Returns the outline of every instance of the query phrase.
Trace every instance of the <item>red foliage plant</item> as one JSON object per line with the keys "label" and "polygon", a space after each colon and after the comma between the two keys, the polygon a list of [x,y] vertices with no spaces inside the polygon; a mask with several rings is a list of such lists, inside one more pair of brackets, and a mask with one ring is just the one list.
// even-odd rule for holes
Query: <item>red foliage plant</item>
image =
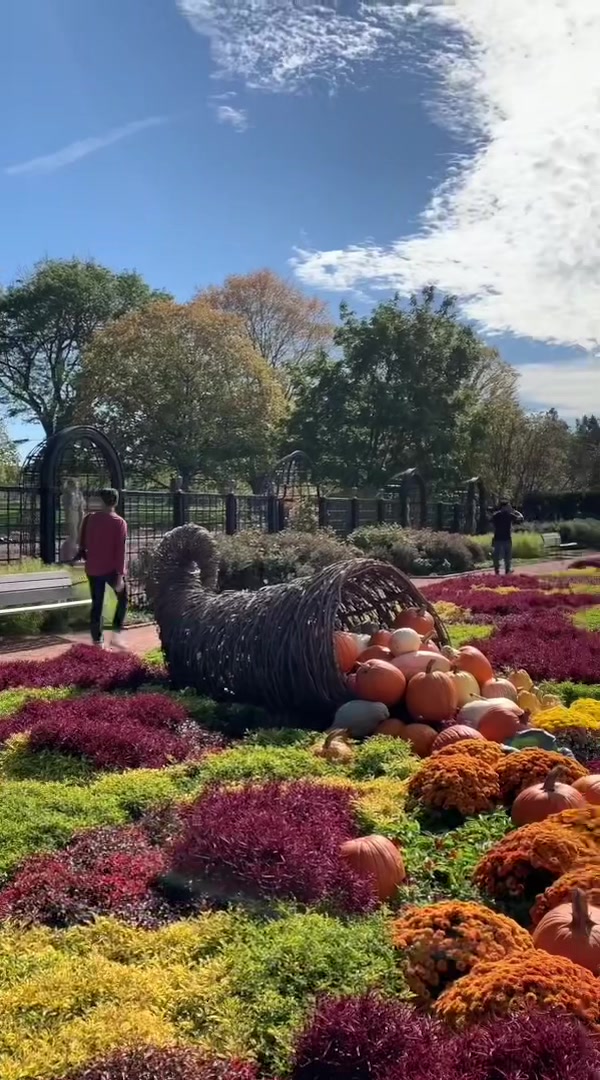
{"label": "red foliage plant", "polygon": [[119,1051],[104,1059],[86,1066],[62,1080],[256,1080],[257,1074],[254,1064],[209,1058],[194,1048],[177,1046],[169,1047],[145,1046]]}
{"label": "red foliage plant", "polygon": [[370,994],[337,999],[325,997],[318,1002],[312,1017],[298,1038],[291,1070],[291,1080],[431,1080],[450,1080],[444,1065],[446,1036],[438,1025],[400,1002]]}
{"label": "red foliage plant", "polygon": [[538,616],[533,622],[530,616],[516,616],[505,619],[491,638],[477,643],[481,650],[487,656],[495,670],[523,665],[534,680],[569,681],[589,683],[596,683],[600,666],[600,634],[575,628],[562,612]]}
{"label": "red foliage plant", "polygon": [[165,695],[148,693],[118,697],[102,694],[63,700],[31,700],[0,727],[0,741],[5,741],[10,735],[20,732],[30,732],[30,749],[56,751],[85,758],[100,769],[161,768],[169,763],[199,756],[208,751],[222,749],[225,744],[221,736],[208,731],[191,722],[185,709]]}
{"label": "red foliage plant", "polygon": [[521,1080],[528,1078],[571,1080],[600,1080],[600,1047],[597,1040],[576,1017],[536,1009],[532,1011],[478,1025],[452,1041],[448,1049],[448,1059],[451,1077],[461,1080]]}
{"label": "red foliage plant", "polygon": [[197,893],[208,882],[261,897],[297,900],[302,903],[320,904],[334,910],[357,912],[372,910],[377,904],[376,880],[361,878],[343,859],[340,849],[343,842],[358,834],[352,808],[353,793],[347,789],[330,788],[306,781],[285,784],[271,782],[261,786],[247,785],[237,789],[212,788],[185,811],[186,829],[172,849],[172,871],[193,882]]}
{"label": "red foliage plant", "polygon": [[19,688],[73,687],[83,689],[113,690],[118,689],[135,689],[144,683],[154,682],[164,676],[164,671],[146,664],[137,657],[129,653],[106,652],[89,645],[76,645],[60,656],[42,661],[14,661],[0,664],[0,690]]}
{"label": "red foliage plant", "polygon": [[12,882],[0,891],[0,920],[10,919],[23,924],[41,924],[56,928],[82,923],[100,915],[115,915],[134,925],[153,926],[169,918],[167,904],[153,887],[165,870],[167,863],[164,853],[152,846],[142,826],[90,829],[80,835],[62,852],[33,856],[25,860]]}

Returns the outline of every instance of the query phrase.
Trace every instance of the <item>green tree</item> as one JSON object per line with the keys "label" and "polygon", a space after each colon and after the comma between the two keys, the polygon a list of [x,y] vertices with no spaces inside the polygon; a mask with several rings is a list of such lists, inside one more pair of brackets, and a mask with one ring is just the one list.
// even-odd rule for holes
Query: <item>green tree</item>
{"label": "green tree", "polygon": [[288,443],[300,446],[317,463],[323,479],[344,488],[378,489],[400,469],[416,466],[425,477],[448,481],[455,476],[460,456],[458,443],[467,413],[474,408],[478,397],[473,385],[485,347],[470,328],[459,321],[453,299],[438,300],[433,289],[426,289],[404,308],[397,297],[376,307],[369,317],[359,318],[343,304],[340,325],[333,337],[341,356],[329,356],[322,352],[297,371],[294,387],[295,407],[288,426]]}
{"label": "green tree", "polygon": [[594,414],[577,419],[571,443],[569,465],[569,476],[571,489],[578,491],[600,491],[600,423]]}
{"label": "green tree", "polygon": [[16,444],[10,437],[3,421],[0,418],[0,483],[9,484],[15,481],[18,475],[19,469],[19,456]]}
{"label": "green tree", "polygon": [[98,332],[84,355],[80,389],[82,414],[103,429],[117,446],[130,470],[148,478],[166,470],[181,477],[186,488],[198,477],[222,482],[236,478],[249,479],[271,462],[285,410],[284,394],[277,377],[251,345],[236,318],[213,310],[203,302],[181,305],[161,300],[138,312],[132,312]]}
{"label": "green tree", "polygon": [[153,291],[136,272],[117,273],[92,261],[68,260],[46,260],[36,265],[33,270],[11,284],[0,296],[0,405],[6,406],[9,417],[21,417],[29,421],[39,422],[48,436],[70,424],[75,413],[82,351],[89,343],[95,332],[129,311],[138,309],[164,294]]}

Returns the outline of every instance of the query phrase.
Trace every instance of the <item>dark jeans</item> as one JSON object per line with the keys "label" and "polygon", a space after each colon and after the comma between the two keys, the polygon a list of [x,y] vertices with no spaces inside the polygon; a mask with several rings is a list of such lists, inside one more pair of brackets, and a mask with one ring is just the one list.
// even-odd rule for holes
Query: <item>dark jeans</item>
{"label": "dark jeans", "polygon": [[[118,574],[109,575],[88,577],[92,601],[91,616],[91,635],[94,643],[101,644],[103,637],[103,609],[106,585],[114,589]],[[124,583],[122,591],[117,594],[117,603],[112,628],[114,632],[120,632],[123,627],[127,610],[128,596],[126,584]]]}
{"label": "dark jeans", "polygon": [[500,562],[504,562],[505,571],[507,574],[511,572],[512,556],[512,540],[505,541],[499,540],[495,540],[493,544],[493,562],[496,573],[500,573]]}

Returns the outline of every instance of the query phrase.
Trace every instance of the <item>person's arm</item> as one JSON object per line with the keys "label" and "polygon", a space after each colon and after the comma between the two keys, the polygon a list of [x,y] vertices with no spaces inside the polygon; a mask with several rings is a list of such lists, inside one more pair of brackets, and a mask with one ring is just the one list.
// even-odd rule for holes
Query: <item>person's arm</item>
{"label": "person's arm", "polygon": [[520,524],[524,522],[524,517],[519,511],[513,510],[512,515],[512,519],[515,524]]}
{"label": "person's arm", "polygon": [[115,530],[114,565],[117,576],[116,591],[120,592],[123,586],[126,558],[127,527],[126,523],[123,519],[119,518],[117,520],[119,528]]}

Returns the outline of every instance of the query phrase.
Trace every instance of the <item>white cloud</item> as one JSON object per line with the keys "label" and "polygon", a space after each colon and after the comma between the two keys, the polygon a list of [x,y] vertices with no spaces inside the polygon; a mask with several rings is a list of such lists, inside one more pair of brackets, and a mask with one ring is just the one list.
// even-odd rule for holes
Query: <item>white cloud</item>
{"label": "white cloud", "polygon": [[30,174],[44,174],[53,172],[73,164],[82,159],[141,132],[147,129],[164,123],[166,118],[158,116],[153,116],[116,128],[100,136],[91,137],[74,142],[65,147],[47,155],[36,157],[25,162],[5,167],[4,174],[11,176]]}
{"label": "white cloud", "polygon": [[387,18],[383,19],[377,6],[372,7],[357,0],[346,0],[345,7],[351,14],[340,13],[337,0],[322,0],[321,4],[307,0],[177,0],[177,5],[195,30],[210,39],[212,55],[219,74],[240,77],[249,87],[278,91],[292,91],[302,89],[308,81],[318,77],[332,84],[349,75],[359,63],[372,58],[393,41]]}
{"label": "white cloud", "polygon": [[246,110],[222,104],[217,106],[215,110],[218,122],[222,124],[227,124],[233,127],[236,131],[241,132],[246,131],[248,126],[248,119]]}
{"label": "white cloud", "polygon": [[[472,155],[456,164],[426,207],[418,234],[384,248],[368,242],[333,251],[298,251],[293,262],[299,278],[307,284],[340,292],[355,288],[396,289],[404,294],[431,282],[460,297],[465,313],[489,333],[509,332],[543,341],[597,350],[600,344],[600,186],[600,5],[596,0],[423,0],[420,17],[443,28],[443,52],[427,58],[439,75],[444,93],[442,115],[454,124],[459,120],[475,139]],[[392,3],[386,12],[390,26],[403,9]]]}
{"label": "white cloud", "polygon": [[519,389],[521,400],[526,407],[537,410],[545,410],[554,407],[566,419],[570,420],[598,411],[598,403],[600,399],[600,363],[591,357],[580,361],[560,361],[553,363],[536,363],[523,365],[517,368],[519,375]]}

